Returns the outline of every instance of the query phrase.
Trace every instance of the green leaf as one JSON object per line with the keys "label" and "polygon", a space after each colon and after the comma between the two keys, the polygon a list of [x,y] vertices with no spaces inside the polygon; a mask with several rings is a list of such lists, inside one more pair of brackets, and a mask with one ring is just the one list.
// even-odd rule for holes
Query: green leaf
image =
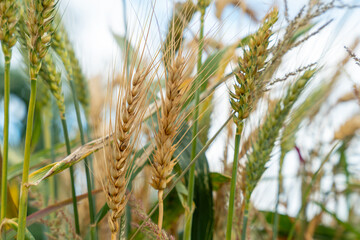
{"label": "green leaf", "polygon": [[[212,193],[212,183],[211,183],[209,167],[207,159],[204,153],[198,158],[195,164],[195,175],[194,198],[195,210],[193,215],[192,226],[192,239],[212,239],[213,235],[214,217],[214,209]],[[178,164],[175,170],[180,173],[189,165],[191,157],[191,144],[192,136],[191,131],[187,131],[185,135],[180,133],[176,141],[179,141],[181,137],[182,139],[176,151],[175,152],[174,157],[181,153],[178,159]],[[197,152],[200,152],[203,147],[201,143],[197,142]],[[188,179],[187,174],[185,174],[185,179]]]}
{"label": "green leaf", "polygon": [[[294,218],[287,216],[289,215],[278,214],[279,218],[279,239],[283,239],[287,237],[289,234]],[[317,226],[317,227],[313,236],[313,239],[322,240],[333,239],[336,235],[336,230],[333,228],[322,225]],[[264,214],[266,221],[268,224],[272,224],[274,216],[274,212],[269,212],[263,211],[260,213]],[[338,236],[340,240],[341,239],[349,239],[344,236]]]}
{"label": "green leaf", "polygon": [[347,231],[351,232],[357,236],[357,239],[360,239],[360,233],[359,229],[357,229],[350,224],[348,223],[343,221],[336,216],[336,214],[327,209],[322,203],[314,201],[314,203],[318,205],[322,210],[334,218],[338,224],[344,227]]}
{"label": "green leaf", "polygon": [[175,187],[180,201],[183,207],[186,208],[187,206],[187,201],[188,191],[184,184],[182,182],[178,182]]}
{"label": "green leaf", "polygon": [[29,175],[29,185],[37,185],[43,180],[49,177],[59,173],[67,169],[80,161],[86,157],[104,147],[109,141],[108,139],[112,136],[108,135],[103,138],[96,139],[78,148],[72,153],[66,157],[64,159],[54,163],[52,163],[34,172]]}
{"label": "green leaf", "polygon": [[[18,228],[17,218],[9,219],[4,218],[1,224],[0,231],[1,232],[2,227],[6,225],[10,227],[16,232],[17,232]],[[26,227],[25,234],[25,239],[28,240],[35,240],[34,236],[30,233],[30,232]],[[7,239],[14,239],[15,237],[15,233],[13,232],[9,232],[11,233],[7,234]]]}
{"label": "green leaf", "polygon": [[231,176],[226,175],[216,172],[211,172],[210,175],[211,180],[213,188],[214,191],[218,190],[224,183],[230,183],[231,181]]}
{"label": "green leaf", "polygon": [[107,204],[106,202],[96,215],[95,222],[96,225],[100,223],[100,222],[106,215],[109,211],[110,209]]}
{"label": "green leaf", "polygon": [[220,66],[220,63],[223,58],[223,57],[229,48],[230,47],[226,47],[208,56],[204,63],[202,64],[200,70],[199,68],[199,73],[194,82],[197,83],[201,82],[201,92],[203,92],[206,88],[208,84],[210,78],[215,75]]}
{"label": "green leaf", "polygon": [[[31,155],[30,160],[30,169],[37,168],[44,166],[46,166],[46,164],[50,164],[51,154],[51,149],[45,149],[36,152]],[[10,180],[13,178],[22,174],[23,166],[23,153],[19,154],[19,152],[14,149],[9,148],[9,155],[11,159],[16,159],[17,163],[10,166],[8,172],[8,179]],[[64,155],[65,153],[64,143],[58,143],[54,148],[55,153],[55,157],[59,157]],[[72,141],[70,146],[74,147],[78,144],[76,141]]]}

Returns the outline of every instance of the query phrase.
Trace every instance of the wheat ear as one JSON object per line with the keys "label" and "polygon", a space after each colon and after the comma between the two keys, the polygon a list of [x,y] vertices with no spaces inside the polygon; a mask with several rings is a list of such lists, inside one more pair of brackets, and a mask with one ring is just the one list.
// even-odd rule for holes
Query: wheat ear
{"label": "wheat ear", "polygon": [[[64,96],[62,92],[61,79],[61,73],[57,70],[51,54],[49,53],[44,56],[42,60],[45,64],[41,64],[41,66],[38,73],[40,77],[45,85],[50,91],[56,100],[60,115],[61,119],[65,119],[65,105]],[[29,66],[29,55],[27,43],[27,39],[29,35],[28,29],[27,29],[23,13],[18,24],[18,31],[19,37],[18,37],[20,45],[20,51],[27,66]]]}
{"label": "wheat ear", "polygon": [[169,27],[168,31],[163,48],[164,62],[166,66],[173,56],[173,52],[178,51],[182,43],[183,34],[184,30],[188,25],[196,11],[198,7],[190,0],[185,1],[187,2],[181,3],[177,3],[175,6],[174,13],[169,23]]}
{"label": "wheat ear", "polygon": [[0,39],[5,59],[10,60],[12,53],[11,49],[15,45],[17,40],[16,37],[16,25],[18,21],[18,10],[17,1],[13,0],[4,0],[6,1],[1,1],[0,6]]}
{"label": "wheat ear", "polygon": [[274,9],[263,19],[263,24],[256,33],[251,36],[248,47],[244,52],[243,57],[239,57],[239,67],[240,71],[236,73],[236,81],[234,85],[234,91],[229,93],[231,97],[230,99],[231,105],[234,111],[234,121],[238,128],[237,134],[241,134],[243,128],[244,120],[250,115],[259,96],[264,90],[265,82],[259,77],[266,66],[265,62],[269,54],[268,45],[269,47],[269,39],[272,34],[271,27],[274,25],[278,18],[278,10]]}
{"label": "wheat ear", "polygon": [[107,167],[106,182],[104,186],[108,205],[112,211],[109,217],[109,223],[112,234],[112,239],[116,239],[119,228],[118,220],[123,213],[129,196],[126,193],[127,186],[132,167],[131,154],[136,144],[144,115],[147,109],[145,105],[146,101],[146,97],[149,87],[148,83],[146,81],[146,77],[149,73],[150,69],[143,71],[138,71],[133,77],[130,84],[124,79],[120,87],[116,109],[115,132],[112,141],[109,146],[110,150],[107,155]]}
{"label": "wheat ear", "polygon": [[238,159],[240,148],[240,141],[245,121],[252,111],[256,103],[262,94],[266,84],[260,76],[266,66],[266,60],[269,54],[268,46],[269,44],[269,39],[272,33],[271,28],[274,25],[278,18],[278,11],[275,7],[263,20],[262,26],[250,38],[248,48],[244,48],[243,57],[239,57],[239,67],[240,71],[236,73],[236,81],[234,85],[234,91],[230,93],[230,102],[234,113],[233,116],[233,120],[236,125],[236,129],[233,166],[232,171],[232,177],[230,189],[229,206],[227,223],[226,238],[227,240],[231,240],[235,197]]}
{"label": "wheat ear", "polygon": [[183,76],[184,65],[185,61],[180,53],[179,54],[169,67],[168,74],[166,78],[166,94],[162,98],[162,103],[161,114],[158,113],[158,132],[155,134],[156,148],[153,156],[152,169],[153,174],[151,184],[154,189],[158,190],[159,212],[158,222],[159,232],[161,233],[163,218],[163,192],[167,185],[171,180],[173,178],[172,171],[176,163],[176,159],[171,159],[176,147],[174,143],[174,139],[178,131],[181,120],[180,114],[184,99],[184,89],[182,89],[185,79]]}
{"label": "wheat ear", "polygon": [[36,98],[36,93],[37,77],[41,66],[41,62],[47,53],[51,40],[51,33],[50,28],[55,14],[56,4],[57,2],[53,0],[34,0],[29,3],[28,9],[27,20],[28,35],[26,39],[26,43],[29,50],[30,74],[31,86],[27,120],[25,141],[24,160],[22,180],[20,197],[18,221],[18,240],[24,240],[25,235],[27,208],[28,190],[29,186],[27,185],[30,165],[30,160],[31,140],[34,115]]}
{"label": "wheat ear", "polygon": [[265,165],[270,158],[270,155],[280,130],[286,118],[295,102],[298,98],[308,82],[314,74],[316,70],[308,70],[289,88],[286,97],[278,102],[272,112],[268,116],[258,134],[257,140],[252,144],[252,153],[248,156],[248,160],[246,164],[246,182],[245,199],[248,201],[252,192],[266,169]]}
{"label": "wheat ear", "polygon": [[246,165],[245,180],[246,184],[245,191],[245,203],[243,224],[242,235],[242,239],[246,239],[247,220],[249,212],[250,198],[253,191],[266,169],[266,163],[270,160],[270,156],[276,140],[283,125],[292,107],[302,92],[308,82],[314,74],[316,70],[308,70],[288,89],[287,94],[283,99],[279,100],[274,109],[267,117],[262,127],[259,131],[257,139],[252,146],[252,151],[248,158]]}

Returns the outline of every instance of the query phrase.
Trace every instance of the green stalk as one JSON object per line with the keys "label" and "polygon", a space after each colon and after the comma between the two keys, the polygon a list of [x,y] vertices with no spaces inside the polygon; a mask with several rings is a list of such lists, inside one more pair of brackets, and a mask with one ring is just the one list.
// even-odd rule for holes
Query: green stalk
{"label": "green stalk", "polygon": [[307,223],[306,220],[306,211],[308,203],[307,200],[308,195],[306,194],[305,194],[307,186],[306,181],[306,175],[305,164],[302,164],[300,171],[302,181],[301,184],[301,205],[304,206],[302,209],[300,216],[301,221],[300,228],[300,232],[297,236],[297,239],[305,239],[304,236],[304,235],[306,228]]}
{"label": "green stalk", "polygon": [[[92,193],[91,179],[88,160],[86,157],[84,160],[86,179],[87,189],[89,206],[90,220],[90,233],[91,239],[97,239],[96,227],[95,220],[95,212],[94,214],[95,208]],[[79,102],[78,101],[76,94],[74,82],[70,79],[70,85],[73,97],[74,104],[76,113],[77,121],[80,133],[81,143],[83,145],[85,144],[85,140],[83,128],[81,119]]]}
{"label": "green stalk", "polygon": [[4,131],[3,135],[4,137],[3,144],[4,148],[3,153],[2,171],[1,188],[1,213],[0,222],[6,217],[7,191],[7,178],[8,156],[8,147],[9,125],[9,108],[10,86],[10,65],[11,53],[10,56],[5,56],[4,82],[4,127],[3,131]]}
{"label": "green stalk", "polygon": [[[187,204],[189,209],[186,213],[185,221],[184,238],[182,239],[187,240],[191,239],[192,215],[192,207],[194,191],[195,175],[195,164],[193,164],[190,169],[189,175],[188,188],[188,199]],[[194,121],[192,138],[193,140],[192,145],[191,158],[191,162],[195,158],[196,154],[197,139],[198,127],[199,107],[200,97],[200,90],[199,81],[194,83],[196,89],[195,94],[195,104]],[[200,20],[200,26],[199,47],[198,52],[197,71],[201,75],[200,70],[202,63],[202,53],[204,45],[203,41],[204,29],[204,25],[205,7],[201,6],[200,11],[201,15]],[[203,79],[199,78],[201,82],[201,80]]]}
{"label": "green stalk", "polygon": [[[80,234],[79,215],[78,216],[77,202],[75,188],[75,184],[74,171],[72,166],[68,169],[70,170],[71,186],[72,195],[73,207],[74,214],[75,228],[77,234]],[[67,126],[65,117],[61,121],[62,124],[65,141],[67,153],[69,156],[71,153],[70,141],[69,139]]]}
{"label": "green stalk", "polygon": [[27,213],[27,209],[28,191],[29,187],[28,185],[28,181],[30,162],[30,157],[31,143],[33,124],[35,105],[36,99],[36,95],[37,75],[31,77],[31,86],[30,99],[28,108],[28,112],[26,130],[25,143],[24,158],[23,169],[21,189],[20,196],[19,210],[18,221],[18,229],[17,240],[24,240],[25,238],[26,219]]}
{"label": "green stalk", "polygon": [[245,200],[245,206],[243,220],[243,224],[241,238],[242,240],[246,240],[247,225],[249,212],[250,199],[246,199],[248,200]]}
{"label": "green stalk", "polygon": [[[55,117],[57,112],[56,111],[56,105],[53,98],[51,98],[52,120],[51,118],[51,161],[52,163],[56,161],[55,152],[56,134],[56,124]],[[58,195],[57,186],[58,186],[57,177],[56,175],[49,179],[53,179],[53,187],[52,187],[54,191],[52,194],[54,201],[56,201]]]}
{"label": "green stalk", "polygon": [[[234,203],[236,190],[236,186],[237,170],[240,145],[240,141],[241,135],[236,133],[235,137],[235,144],[234,155],[232,172],[231,185],[230,189],[229,206],[227,218],[226,240],[231,240],[232,229],[232,225],[234,209]],[[238,133],[238,129],[235,132]]]}
{"label": "green stalk", "polygon": [[280,158],[279,164],[278,179],[278,189],[276,202],[274,214],[274,220],[273,231],[273,235],[272,239],[275,240],[277,239],[278,235],[279,216],[278,211],[280,200],[280,196],[282,192],[282,184],[283,182],[282,169],[285,156],[285,152],[282,152]]}
{"label": "green stalk", "polygon": [[[47,105],[43,107],[42,115],[43,131],[42,130],[43,136],[44,148],[47,149],[51,149],[51,110],[51,106],[49,105]],[[55,188],[54,190],[54,179],[52,178],[50,178],[48,184],[47,182],[47,187],[50,194],[48,195],[47,193],[46,198],[46,202],[49,202],[50,199],[52,204],[55,200],[54,195]]]}

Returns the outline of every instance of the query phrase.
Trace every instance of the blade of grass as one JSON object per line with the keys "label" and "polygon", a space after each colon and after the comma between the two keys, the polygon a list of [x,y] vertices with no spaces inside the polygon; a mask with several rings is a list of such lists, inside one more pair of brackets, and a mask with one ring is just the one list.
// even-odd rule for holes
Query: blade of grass
{"label": "blade of grass", "polygon": [[[71,189],[73,204],[74,217],[75,225],[75,229],[77,234],[80,234],[80,230],[79,217],[78,213],[76,196],[75,185],[74,171],[72,166],[71,165],[69,169],[70,171]],[[66,146],[67,154],[70,155],[71,153],[70,141],[69,139],[66,121],[65,118],[61,120]]]}
{"label": "blade of grass", "polygon": [[30,178],[29,185],[38,185],[42,181],[47,178],[61,172],[66,169],[80,161],[91,154],[106,146],[109,141],[108,139],[112,137],[112,134],[92,141],[82,146],[81,146],[69,155],[63,159],[57,162],[48,165],[42,168],[37,170],[30,174]]}
{"label": "blade of grass", "polygon": [[[185,226],[183,238],[185,240],[191,239],[192,211],[193,205],[192,207],[194,193],[195,175],[195,166],[193,163],[189,173],[188,190],[188,200],[187,202],[189,210],[185,212]],[[200,94],[200,87],[198,86],[202,79],[201,77],[199,81],[194,82],[195,90],[196,88],[195,95],[195,103],[194,118],[193,133],[193,137],[191,157],[191,162],[195,158],[196,154],[197,139],[198,127],[199,110]],[[202,62],[202,53],[204,46],[203,38],[204,34],[204,22],[205,12],[206,8],[205,1],[200,1],[200,26],[199,45],[198,54],[197,71],[199,72],[201,68]]]}

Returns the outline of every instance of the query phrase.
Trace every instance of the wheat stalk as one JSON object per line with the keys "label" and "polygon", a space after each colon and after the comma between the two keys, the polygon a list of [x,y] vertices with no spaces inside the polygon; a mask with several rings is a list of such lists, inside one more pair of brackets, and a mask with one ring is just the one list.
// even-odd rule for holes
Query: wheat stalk
{"label": "wheat stalk", "polygon": [[185,61],[180,52],[179,55],[173,61],[169,67],[168,74],[166,77],[166,91],[165,96],[162,96],[162,101],[161,116],[158,112],[158,130],[155,134],[156,149],[153,156],[152,169],[153,174],[151,184],[154,189],[158,190],[159,210],[158,224],[159,230],[161,233],[163,217],[163,192],[167,185],[171,180],[173,178],[172,171],[176,163],[176,159],[171,159],[176,147],[174,143],[174,139],[178,132],[181,122],[180,112],[184,102],[184,95],[186,92],[187,86],[183,90],[185,78],[183,77],[183,73],[185,65]]}
{"label": "wheat stalk", "polygon": [[50,29],[55,13],[56,5],[56,1],[52,0],[45,0],[43,1],[37,0],[29,2],[27,18],[27,27],[29,35],[27,35],[26,42],[29,51],[30,73],[31,86],[28,113],[25,142],[24,159],[23,172],[19,208],[19,216],[18,239],[23,240],[25,237],[26,221],[27,209],[28,189],[27,182],[28,184],[28,179],[30,163],[30,153],[32,130],[36,98],[36,86],[38,73],[40,69],[42,60],[45,56],[48,50],[51,40],[51,33]]}
{"label": "wheat stalk", "polygon": [[18,19],[17,1],[13,0],[0,1],[0,39],[5,61],[4,72],[4,118],[3,141],[4,149],[3,154],[1,184],[1,208],[0,221],[5,218],[6,214],[7,192],[7,180],[8,158],[8,149],[9,127],[9,113],[10,91],[10,65],[12,53],[12,48],[16,42],[16,26]]}
{"label": "wheat stalk", "polygon": [[244,121],[248,118],[258,100],[264,91],[266,84],[260,77],[261,74],[266,66],[265,62],[266,62],[269,52],[268,47],[269,43],[269,39],[272,33],[270,29],[278,19],[278,11],[275,7],[263,20],[262,25],[255,34],[252,35],[249,41],[249,47],[244,49],[243,57],[239,57],[239,67],[240,71],[235,74],[236,78],[236,81],[234,85],[234,92],[230,92],[230,100],[231,106],[234,112],[233,120],[236,125],[236,129],[234,155],[231,185],[230,189],[229,206],[226,235],[227,240],[231,240],[235,196],[238,159],[240,148],[240,140],[244,125]]}
{"label": "wheat stalk", "polygon": [[131,154],[135,146],[138,139],[138,136],[146,109],[146,96],[150,85],[145,81],[150,72],[150,67],[148,69],[136,72],[129,83],[123,78],[117,98],[118,100],[116,108],[115,127],[115,133],[106,156],[107,162],[107,168],[106,181],[104,185],[104,189],[106,194],[106,199],[109,207],[112,211],[109,217],[109,224],[112,234],[112,239],[116,239],[117,233],[119,230],[118,220],[123,213],[129,197],[126,193],[127,186],[129,179],[129,172],[132,173],[132,167]]}

